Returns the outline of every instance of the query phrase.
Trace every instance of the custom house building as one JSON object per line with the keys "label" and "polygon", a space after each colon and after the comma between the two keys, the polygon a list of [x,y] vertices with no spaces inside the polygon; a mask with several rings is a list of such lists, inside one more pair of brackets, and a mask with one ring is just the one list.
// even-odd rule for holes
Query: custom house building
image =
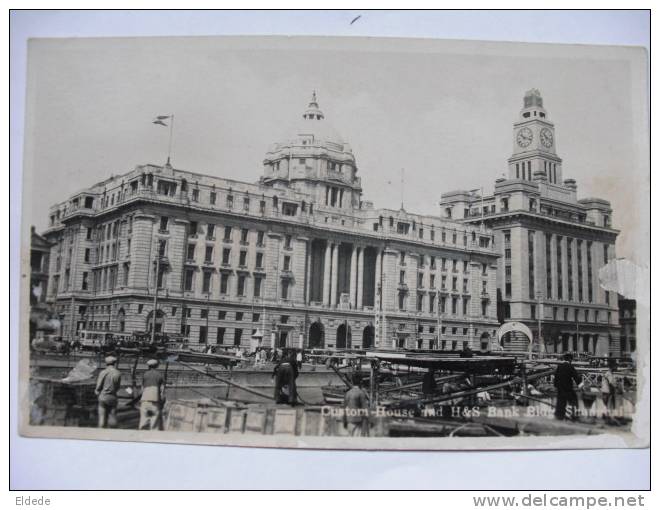
{"label": "custom house building", "polygon": [[[72,338],[84,330],[130,333],[156,331],[185,339],[192,348],[204,348],[206,344],[253,349],[257,340],[265,347],[382,349],[413,348],[444,350],[489,349],[497,332],[497,264],[505,242],[501,224],[491,220],[500,214],[488,214],[488,224],[494,224],[496,235],[482,223],[410,213],[403,209],[377,209],[363,197],[362,185],[352,148],[329,126],[314,94],[291,137],[270,147],[264,158],[263,175],[254,183],[222,179],[222,168],[209,175],[162,165],[145,164],[86,188],[52,207],[45,236],[51,244],[48,295],[62,322],[62,336]],[[539,195],[536,170],[532,179],[505,181],[505,193]],[[592,217],[603,208],[600,201],[572,207]],[[577,224],[588,232],[597,228],[584,222]],[[582,250],[590,242],[585,235]]]}

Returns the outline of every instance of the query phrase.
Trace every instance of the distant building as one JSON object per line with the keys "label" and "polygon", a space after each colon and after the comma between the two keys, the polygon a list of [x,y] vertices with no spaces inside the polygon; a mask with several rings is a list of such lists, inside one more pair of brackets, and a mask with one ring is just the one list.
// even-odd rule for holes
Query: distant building
{"label": "distant building", "polygon": [[633,356],[637,349],[636,334],[636,301],[632,299],[628,299],[618,294],[619,320],[621,329],[620,334],[621,356]]}
{"label": "distant building", "polygon": [[47,329],[52,333],[52,327],[48,323],[49,308],[47,301],[49,272],[49,257],[52,244],[44,237],[36,233],[33,226],[31,229],[30,264],[30,340],[34,339],[37,331]]}
{"label": "distant building", "polygon": [[[503,321],[515,320],[525,323],[538,338],[538,317],[542,320],[543,340],[549,352],[579,351],[605,355],[620,353],[617,296],[599,287],[598,270],[615,257],[615,243],[618,231],[612,228],[612,210],[608,201],[598,198],[577,199],[577,185],[574,179],[564,179],[562,160],[556,152],[555,127],[543,105],[543,100],[537,89],[526,92],[519,119],[513,124],[513,153],[508,162],[508,177],[495,180],[494,194],[485,196],[474,191],[456,191],[442,194],[441,203],[444,218],[475,226],[482,224],[495,231],[495,243],[502,257],[498,260],[497,283],[499,319]],[[507,348],[521,348],[525,345],[514,341]]]}
{"label": "distant building", "polygon": [[[498,326],[496,314],[496,271],[499,248],[494,245],[493,233],[487,227],[399,210],[377,209],[362,199],[362,186],[352,149],[327,122],[314,96],[289,140],[274,144],[266,154],[262,179],[253,184],[177,169],[170,166],[144,165],[86,188],[51,208],[49,226],[44,234],[51,243],[49,298],[63,318],[64,335],[85,329],[125,332],[150,330],[154,323],[157,330],[185,336],[191,343],[249,347],[253,334],[263,335],[265,345],[331,349],[376,347],[389,349],[398,347],[443,349],[488,348]],[[153,302],[158,287],[156,311]]]}

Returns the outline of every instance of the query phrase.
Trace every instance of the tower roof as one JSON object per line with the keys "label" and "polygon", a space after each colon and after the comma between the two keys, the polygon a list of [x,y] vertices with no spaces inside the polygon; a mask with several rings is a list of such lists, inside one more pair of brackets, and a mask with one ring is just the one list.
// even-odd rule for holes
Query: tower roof
{"label": "tower roof", "polygon": [[524,101],[524,108],[537,107],[543,108],[543,100],[540,92],[537,88],[533,88],[525,92]]}
{"label": "tower roof", "polygon": [[[303,146],[303,145],[320,147],[324,150],[329,150],[341,153],[352,153],[350,147],[327,120],[318,103],[316,92],[314,91],[309,102],[307,107],[295,123],[287,131],[288,133],[277,144],[276,142],[269,152],[277,151],[280,147]],[[312,151],[308,155],[313,156]]]}

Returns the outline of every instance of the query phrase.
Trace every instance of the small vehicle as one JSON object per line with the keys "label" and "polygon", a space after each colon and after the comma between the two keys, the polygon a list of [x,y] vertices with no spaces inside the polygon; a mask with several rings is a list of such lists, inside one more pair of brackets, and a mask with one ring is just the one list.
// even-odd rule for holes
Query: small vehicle
{"label": "small vehicle", "polygon": [[32,350],[39,353],[49,353],[68,354],[71,349],[71,343],[67,340],[63,340],[61,336],[55,335],[47,335],[34,339],[31,343]]}

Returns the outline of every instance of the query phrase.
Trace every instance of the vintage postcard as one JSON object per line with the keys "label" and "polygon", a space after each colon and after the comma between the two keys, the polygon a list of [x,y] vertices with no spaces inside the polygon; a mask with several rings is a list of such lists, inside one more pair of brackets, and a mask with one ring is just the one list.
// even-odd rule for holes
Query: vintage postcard
{"label": "vintage postcard", "polygon": [[371,449],[517,449],[641,447],[649,444],[650,181],[646,51],[639,48],[367,38],[199,37],[192,38],[34,39],[29,43],[24,166],[20,362],[20,431],[25,436],[285,447]]}

